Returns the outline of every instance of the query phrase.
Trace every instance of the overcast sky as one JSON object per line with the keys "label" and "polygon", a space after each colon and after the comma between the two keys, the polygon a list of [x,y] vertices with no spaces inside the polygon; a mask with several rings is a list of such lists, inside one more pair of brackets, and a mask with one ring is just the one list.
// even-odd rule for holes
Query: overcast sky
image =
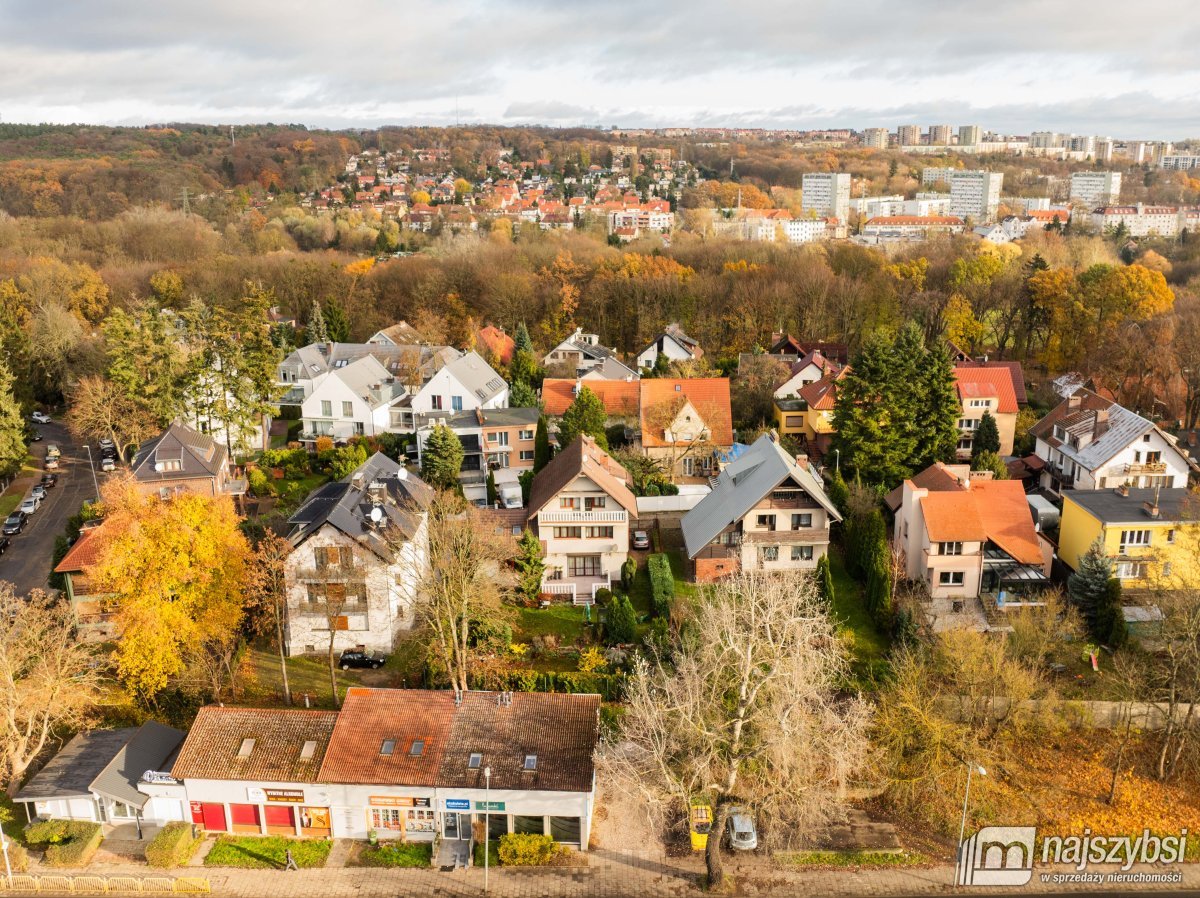
{"label": "overcast sky", "polygon": [[622,126],[705,125],[852,127],[973,123],[1009,134],[1045,129],[1147,139],[1200,136],[1200,14],[1177,0],[866,0],[340,0],[0,0],[0,120],[146,124],[167,121],[230,123],[273,121],[335,127],[471,122]]}

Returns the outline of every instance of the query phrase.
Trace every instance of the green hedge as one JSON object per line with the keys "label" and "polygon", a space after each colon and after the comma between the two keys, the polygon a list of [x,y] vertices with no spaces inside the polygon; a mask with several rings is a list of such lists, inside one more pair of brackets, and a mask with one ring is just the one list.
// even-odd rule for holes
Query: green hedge
{"label": "green hedge", "polygon": [[45,845],[44,863],[55,867],[84,866],[89,862],[102,841],[101,824],[86,821],[51,819],[30,824],[25,831],[26,842],[33,845]]}
{"label": "green hedge", "polygon": [[165,825],[145,848],[145,856],[149,866],[167,868],[185,866],[191,858],[198,843],[193,834],[193,826],[189,823],[177,821]]}
{"label": "green hedge", "polygon": [[469,686],[473,689],[500,691],[551,692],[575,694],[599,694],[604,701],[619,701],[623,698],[624,674],[618,674],[574,671],[554,672],[545,672],[529,669],[515,669],[470,674]]}
{"label": "green hedge", "polygon": [[549,835],[529,834],[517,834],[513,833],[501,836],[497,853],[500,863],[505,866],[541,866],[549,864],[563,849]]}
{"label": "green hedge", "polygon": [[651,555],[648,560],[648,570],[651,587],[651,608],[655,616],[668,617],[675,592],[675,583],[668,556],[660,553]]}

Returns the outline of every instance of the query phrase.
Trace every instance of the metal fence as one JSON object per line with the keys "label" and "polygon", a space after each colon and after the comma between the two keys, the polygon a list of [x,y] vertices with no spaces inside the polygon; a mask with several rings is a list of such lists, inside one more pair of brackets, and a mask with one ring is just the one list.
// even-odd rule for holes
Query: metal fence
{"label": "metal fence", "polygon": [[[8,884],[8,891],[15,893],[39,893],[56,894],[67,893],[90,894],[206,894],[211,892],[210,880],[205,877],[127,876],[45,874],[14,874]],[[0,885],[5,880],[0,875]]]}

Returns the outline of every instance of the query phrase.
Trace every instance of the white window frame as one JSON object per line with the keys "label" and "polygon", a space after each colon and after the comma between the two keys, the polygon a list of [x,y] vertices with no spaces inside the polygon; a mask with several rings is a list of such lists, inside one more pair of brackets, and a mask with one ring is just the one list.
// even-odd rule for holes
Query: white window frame
{"label": "white window frame", "polygon": [[965,586],[965,571],[941,571],[939,574],[939,586]]}

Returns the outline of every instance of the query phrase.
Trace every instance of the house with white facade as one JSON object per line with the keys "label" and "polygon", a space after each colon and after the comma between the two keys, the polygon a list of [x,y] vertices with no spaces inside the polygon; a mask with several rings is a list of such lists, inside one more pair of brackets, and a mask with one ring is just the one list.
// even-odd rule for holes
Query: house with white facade
{"label": "house with white facade", "polygon": [[1172,437],[1147,419],[1086,388],[1079,388],[1031,428],[1030,433],[1036,438],[1035,455],[1046,463],[1040,478],[1040,487],[1059,493],[1067,489],[1092,490],[1115,488],[1124,485],[1133,488],[1177,488],[1186,486],[1194,465]]}
{"label": "house with white facade", "polygon": [[338,443],[354,436],[374,436],[390,430],[390,406],[407,395],[405,386],[399,383],[375,357],[366,355],[342,367],[336,368],[316,382],[301,404],[301,442],[314,443],[319,437],[329,437]]}
{"label": "house with white facade", "polygon": [[791,364],[788,378],[776,388],[773,394],[776,399],[797,398],[801,389],[826,377],[835,375],[840,371],[842,366],[836,362],[825,357],[821,352],[814,350]]}
{"label": "house with white facade", "polygon": [[547,353],[542,360],[542,365],[546,368],[564,366],[573,367],[575,376],[582,376],[608,358],[614,356],[615,352],[601,345],[599,335],[591,333],[584,333],[581,328],[577,328],[574,332]]}
{"label": "house with white facade", "polygon": [[659,355],[664,355],[670,362],[694,360],[703,357],[703,351],[698,342],[687,335],[677,323],[672,323],[636,356],[636,364],[639,369],[653,369]]}
{"label": "house with white facade", "polygon": [[448,415],[436,412],[420,416],[420,422],[416,430],[418,463],[423,465],[425,447],[434,427],[440,424],[447,425],[458,437],[463,447],[463,459],[460,475],[464,497],[477,505],[485,505],[487,501],[486,481],[488,473],[492,474],[498,493],[497,499],[506,507],[519,507],[521,503],[520,475],[534,468],[536,426],[541,413],[538,408],[504,408],[500,409],[480,409]]}
{"label": "house with white facade", "polygon": [[773,434],[765,434],[721,471],[711,492],[683,517],[682,526],[685,548],[698,582],[707,582],[741,570],[791,571],[815,569],[817,562],[828,550],[831,523],[842,520],[818,476],[810,467],[806,456],[792,457],[781,448]]}
{"label": "house with white facade", "polygon": [[543,545],[545,570],[542,592],[570,596],[576,604],[591,604],[598,589],[611,587],[628,555],[631,517],[637,514],[636,499],[628,486],[629,474],[588,436],[582,435],[560,451],[536,476],[532,482],[526,520]]}
{"label": "house with white facade", "polygon": [[346,478],[317,488],[289,520],[288,537],[294,547],[286,563],[287,617],[284,646],[289,654],[311,654],[327,651],[332,633],[335,653],[348,649],[390,653],[399,631],[413,627],[419,586],[429,567],[427,506],[434,493],[422,480],[379,452]]}
{"label": "house with white facade", "polygon": [[479,409],[497,409],[508,407],[509,385],[478,353],[471,351],[444,364],[419,388],[392,404],[391,430],[402,432],[412,432],[420,420],[420,415],[436,412],[454,413]]}

